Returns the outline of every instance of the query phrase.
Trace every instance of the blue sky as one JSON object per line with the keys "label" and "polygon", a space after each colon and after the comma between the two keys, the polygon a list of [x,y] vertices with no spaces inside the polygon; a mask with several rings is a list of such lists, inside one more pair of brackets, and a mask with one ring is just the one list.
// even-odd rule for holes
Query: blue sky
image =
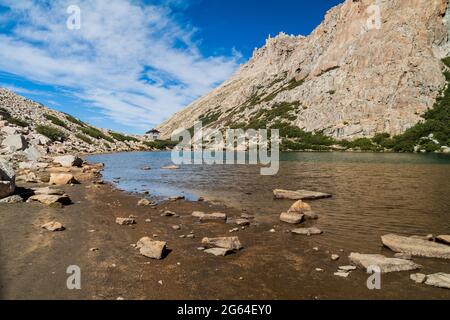
{"label": "blue sky", "polygon": [[[129,133],[141,133],[155,126],[225,80],[251,57],[254,48],[262,46],[269,34],[273,36],[280,32],[307,35],[321,22],[326,11],[342,1],[336,0],[307,1],[297,0],[103,0],[0,0],[0,85],[55,109],[69,113],[97,126]],[[69,30],[66,24],[69,14],[66,9],[75,3],[81,10],[81,30]]]}

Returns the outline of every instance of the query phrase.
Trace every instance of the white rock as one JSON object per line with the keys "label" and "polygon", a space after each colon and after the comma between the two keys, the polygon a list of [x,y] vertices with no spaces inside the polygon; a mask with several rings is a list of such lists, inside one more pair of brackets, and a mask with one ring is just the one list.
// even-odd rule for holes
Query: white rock
{"label": "white rock", "polygon": [[348,277],[350,273],[348,272],[338,272],[334,273],[334,275],[339,277],[346,278]]}
{"label": "white rock", "polygon": [[32,146],[28,148],[23,152],[29,161],[37,162],[38,161],[43,157],[43,155],[36,147]]}
{"label": "white rock", "polygon": [[432,286],[441,288],[450,289],[450,274],[440,273],[435,273],[437,274],[428,275],[425,284]]}
{"label": "white rock", "polygon": [[287,190],[277,189],[273,191],[275,199],[280,199],[301,200],[314,200],[333,197],[332,196],[331,194],[330,194],[319,192],[304,190],[299,190],[293,191]]}
{"label": "white rock", "polygon": [[280,216],[280,220],[287,223],[292,224],[300,224],[302,221],[303,223],[304,216],[303,214],[282,212]]}
{"label": "white rock", "polygon": [[22,151],[26,149],[27,147],[27,143],[24,137],[21,135],[15,134],[17,135],[12,135],[8,136],[3,140],[2,145],[2,146],[11,148],[12,150],[17,151]]}
{"label": "white rock", "polygon": [[7,197],[13,194],[15,190],[15,180],[16,178],[15,173],[11,165],[6,161],[0,158],[0,199],[6,198]]}
{"label": "white rock", "polygon": [[376,254],[367,254],[351,253],[349,257],[350,261],[354,264],[362,268],[366,269],[371,266],[375,266],[379,267],[382,273],[386,273],[404,271],[409,271],[419,269],[422,267],[409,260],[393,258],[388,258],[382,255]]}
{"label": "white rock", "polygon": [[24,202],[24,199],[18,195],[14,195],[10,196],[0,200],[0,203],[5,204],[9,204],[20,203]]}
{"label": "white rock", "polygon": [[425,274],[418,273],[416,274],[412,274],[410,277],[410,279],[417,283],[421,284],[425,282],[427,277]]}
{"label": "white rock", "polygon": [[52,232],[63,231],[65,230],[64,226],[60,223],[56,221],[52,221],[52,222],[47,223],[42,226],[42,228]]}
{"label": "white rock", "polygon": [[223,248],[229,250],[241,250],[243,247],[240,242],[238,237],[220,237],[218,238],[203,238],[202,243],[204,245],[215,247]]}
{"label": "white rock", "polygon": [[134,218],[122,218],[118,217],[117,219],[116,217],[116,224],[122,225],[123,226],[128,225],[132,225],[136,223],[136,222]]}
{"label": "white rock", "polygon": [[293,229],[291,232],[295,234],[301,235],[305,235],[309,236],[314,235],[318,235],[322,234],[322,231],[320,229],[313,227],[311,228],[301,228]]}
{"label": "white rock", "polygon": [[222,248],[209,248],[211,249],[202,250],[206,253],[211,254],[215,256],[226,256],[230,251],[230,250]]}

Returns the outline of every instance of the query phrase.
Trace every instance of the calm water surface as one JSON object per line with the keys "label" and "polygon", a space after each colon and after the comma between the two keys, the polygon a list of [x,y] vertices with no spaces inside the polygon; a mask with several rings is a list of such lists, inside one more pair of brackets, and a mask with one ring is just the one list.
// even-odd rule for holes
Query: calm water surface
{"label": "calm water surface", "polygon": [[[171,164],[169,151],[159,153],[125,153],[90,156],[88,161],[105,163],[104,179],[111,182],[120,177],[117,187],[130,192],[141,192],[148,190],[154,198],[163,199],[169,196],[184,194],[188,199],[195,200],[200,196],[245,210],[258,216],[260,221],[266,220],[272,222],[279,213],[288,209],[293,201],[274,200],[272,190],[278,188],[294,190],[303,189],[332,193],[334,198],[311,202],[313,209],[321,217],[316,225],[326,233],[317,240],[337,248],[344,247],[353,250],[374,250],[380,247],[380,235],[392,232],[407,235],[450,234],[450,156],[444,155],[349,153],[282,153],[279,173],[275,176],[261,176],[259,166],[229,165],[202,165],[183,166],[178,170],[160,170],[161,166]],[[141,170],[147,165],[153,169],[149,171]]]}

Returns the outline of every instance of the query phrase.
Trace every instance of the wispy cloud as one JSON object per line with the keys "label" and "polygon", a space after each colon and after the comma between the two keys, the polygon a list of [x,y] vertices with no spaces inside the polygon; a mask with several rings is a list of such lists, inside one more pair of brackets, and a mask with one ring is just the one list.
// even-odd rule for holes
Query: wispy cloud
{"label": "wispy cloud", "polygon": [[69,89],[74,96],[88,102],[114,121],[143,131],[151,125],[162,122],[166,118],[227,78],[236,70],[240,56],[238,52],[227,56],[205,57],[200,51],[196,42],[194,28],[181,25],[173,18],[167,3],[181,5],[183,0],[160,0],[158,5],[150,5],[138,0],[80,0],[75,2],[81,9],[81,30],[70,30],[65,26],[68,16],[66,9],[73,2],[61,0],[32,1],[0,0],[0,4],[9,10],[0,11],[0,20],[8,23],[9,29],[0,29],[0,70],[20,76],[29,80]]}

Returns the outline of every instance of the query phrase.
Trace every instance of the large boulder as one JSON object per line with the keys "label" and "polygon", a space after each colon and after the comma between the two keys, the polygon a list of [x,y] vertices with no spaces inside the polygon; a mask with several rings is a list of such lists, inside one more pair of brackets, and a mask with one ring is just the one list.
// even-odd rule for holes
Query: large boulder
{"label": "large boulder", "polygon": [[64,156],[60,156],[53,158],[53,162],[59,164],[64,167],[81,167],[83,163],[83,161],[81,158],[71,155],[66,155]]}
{"label": "large boulder", "polygon": [[409,271],[419,269],[422,267],[409,260],[394,258],[388,258],[382,255],[376,254],[367,254],[351,253],[349,257],[351,263],[365,269],[369,268],[370,266],[374,266],[379,267],[382,273],[386,273],[404,271]]}
{"label": "large boulder", "polygon": [[22,151],[26,149],[27,147],[27,143],[25,139],[22,135],[18,134],[14,135],[10,135],[5,138],[2,143],[2,146],[6,147],[14,151]]}
{"label": "large boulder", "polygon": [[433,258],[450,259],[450,246],[416,238],[406,237],[401,236],[393,234],[382,236],[382,243],[393,251],[399,253],[406,253],[415,256]]}
{"label": "large boulder", "polygon": [[31,161],[36,162],[40,160],[43,156],[43,155],[40,150],[33,146],[31,146],[24,151],[24,154],[30,162]]}
{"label": "large boulder", "polygon": [[159,260],[163,258],[164,252],[165,252],[167,243],[162,241],[155,241],[148,237],[142,237],[137,243],[137,247],[140,251],[140,254],[146,257]]}
{"label": "large boulder", "polygon": [[0,159],[0,199],[6,198],[7,197],[13,194],[15,190],[15,178],[16,178],[14,170],[8,162],[2,159]]}
{"label": "large boulder", "polygon": [[49,184],[52,185],[58,185],[75,184],[79,182],[74,178],[75,177],[71,174],[67,173],[66,174],[62,173],[53,173],[50,175],[50,179]]}

